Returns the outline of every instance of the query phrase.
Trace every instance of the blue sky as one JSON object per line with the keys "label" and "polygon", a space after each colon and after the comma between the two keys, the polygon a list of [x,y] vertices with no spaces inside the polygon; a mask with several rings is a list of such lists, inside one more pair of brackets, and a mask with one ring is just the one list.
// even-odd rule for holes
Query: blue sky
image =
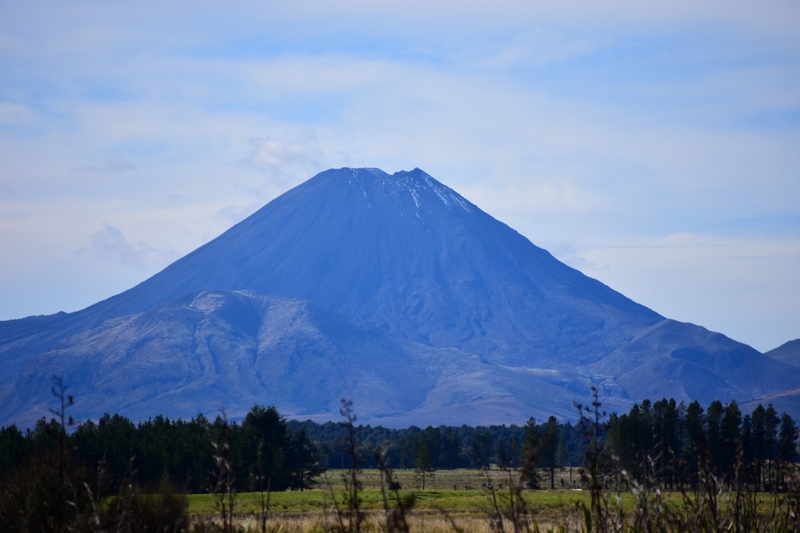
{"label": "blue sky", "polygon": [[800,5],[795,2],[557,2],[240,2],[222,7],[215,2],[0,2],[0,296],[0,319],[77,310],[134,285],[221,232],[279,194],[327,167],[374,166],[389,172],[420,167],[568,263],[666,316],[702,325],[765,351],[800,336],[800,36]]}

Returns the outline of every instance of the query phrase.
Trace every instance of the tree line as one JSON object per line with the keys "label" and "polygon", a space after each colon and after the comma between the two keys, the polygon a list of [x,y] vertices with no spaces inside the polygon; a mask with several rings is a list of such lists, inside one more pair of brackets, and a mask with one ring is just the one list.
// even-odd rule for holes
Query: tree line
{"label": "tree line", "polygon": [[101,467],[108,481],[104,489],[110,494],[116,493],[122,480],[135,477],[138,484],[154,490],[167,483],[184,492],[205,492],[213,490],[223,470],[231,470],[233,487],[237,491],[304,489],[312,483],[313,478],[321,472],[316,448],[307,438],[303,430],[290,432],[284,419],[275,408],[255,405],[241,422],[229,422],[222,414],[210,422],[202,414],[188,421],[160,416],[135,424],[125,416],[104,414],[97,422],[89,420],[77,426],[67,435],[57,418],[38,420],[34,427],[23,432],[14,425],[0,429],[0,483],[26,464],[61,455],[60,461],[91,471]]}
{"label": "tree line", "polygon": [[[23,432],[14,425],[0,428],[0,484],[29,463],[48,455],[93,472],[101,466],[107,477],[105,491],[114,495],[122,481],[134,475],[140,485],[154,489],[166,484],[186,492],[212,492],[224,471],[235,491],[302,490],[314,484],[314,479],[327,469],[351,469],[354,456],[345,423],[285,420],[275,408],[255,405],[241,421],[229,422],[222,413],[213,422],[200,415],[187,421],[159,416],[136,424],[124,416],[104,414],[97,422],[90,420],[64,431],[70,421],[63,419],[39,420],[34,427]],[[788,414],[779,415],[771,405],[743,416],[736,403],[712,402],[705,410],[696,402],[686,404],[664,399],[655,402],[643,401],[622,415],[613,414],[598,429],[606,462],[615,461],[634,478],[651,475],[667,488],[696,483],[700,469],[709,469],[721,479],[747,479],[755,489],[766,490],[780,481],[774,463],[797,461],[798,426]],[[377,450],[381,449],[393,468],[414,468],[423,473],[443,469],[495,467],[517,469],[533,460],[545,479],[532,468],[528,481],[529,487],[554,486],[556,469],[585,465],[588,433],[587,421],[559,423],[553,416],[540,425],[532,418],[524,425],[411,427],[400,430],[362,424],[354,428],[360,468],[378,468]]]}
{"label": "tree line", "polygon": [[[543,441],[547,443],[546,449],[540,450],[539,457],[557,466],[578,466],[582,464],[585,445],[582,426],[569,422],[559,423],[554,416],[542,425],[531,418],[526,425],[455,426],[421,427],[413,426],[402,429],[394,429],[378,426],[362,425],[355,428],[364,468],[377,468],[378,464],[373,452],[382,447],[392,462],[392,467],[412,469],[421,464],[435,470],[446,470],[460,468],[487,468],[494,465],[519,467],[528,449]],[[329,469],[350,468],[352,460],[347,454],[346,445],[347,430],[342,424],[333,422],[320,423],[292,420],[286,423],[290,431],[303,430],[311,441],[317,446],[325,467]]]}
{"label": "tree line", "polygon": [[[0,428],[0,483],[22,466],[45,457],[60,456],[71,465],[94,471],[100,464],[108,480],[105,489],[110,494],[116,493],[122,481],[134,474],[138,483],[153,490],[165,484],[190,493],[211,491],[220,475],[220,464],[230,465],[233,472],[233,488],[237,491],[303,489],[313,485],[317,476],[328,469],[347,469],[353,466],[353,455],[349,450],[348,430],[342,423],[285,420],[275,408],[255,405],[242,421],[229,422],[222,414],[212,421],[201,415],[187,421],[160,416],[137,423],[119,414],[105,414],[96,421],[90,420],[72,427],[56,418],[38,420],[33,428],[22,431],[15,425]],[[494,465],[519,467],[527,450],[539,449],[540,465],[553,467],[581,465],[583,445],[582,428],[569,423],[559,423],[553,418],[539,427],[532,418],[525,426],[510,425],[441,427],[395,429],[360,425],[354,428],[361,468],[378,468],[375,451],[382,449],[393,468],[415,468],[424,471],[463,468],[489,468]]]}
{"label": "tree line", "polygon": [[724,405],[719,401],[712,401],[705,410],[696,400],[688,404],[663,399],[655,402],[646,400],[634,405],[628,413],[610,415],[606,424],[606,454],[613,459],[634,479],[654,478],[667,488],[698,485],[700,470],[705,469],[725,484],[743,483],[757,491],[768,491],[782,482],[777,465],[798,461],[797,439],[799,430],[796,423],[786,412],[779,416],[771,403],[766,408],[759,404],[750,414],[744,414],[734,400]]}

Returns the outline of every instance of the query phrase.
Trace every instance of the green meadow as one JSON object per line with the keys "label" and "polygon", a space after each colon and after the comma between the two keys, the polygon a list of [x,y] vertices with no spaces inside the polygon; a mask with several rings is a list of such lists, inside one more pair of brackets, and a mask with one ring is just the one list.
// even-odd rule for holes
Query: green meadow
{"label": "green meadow", "polygon": [[[414,510],[474,515],[483,514],[492,506],[490,482],[501,506],[507,506],[509,497],[507,473],[495,469],[487,473],[469,469],[437,471],[426,480],[426,488],[421,490],[421,477],[412,470],[398,470],[393,473],[403,487],[398,494],[402,498],[413,493],[415,497]],[[343,471],[331,470],[312,490],[274,492],[262,495],[269,498],[269,509],[272,514],[320,513],[333,510],[335,505],[342,506],[345,488],[342,478]],[[547,517],[574,512],[580,503],[590,505],[590,492],[577,488],[525,490],[523,494],[528,505],[537,513]],[[379,470],[364,470],[359,476],[363,489],[360,494],[364,510],[378,510],[383,509]],[[193,515],[214,515],[220,508],[217,494],[191,494],[187,496],[189,513]],[[260,509],[262,494],[255,492],[234,494],[235,514],[257,513]],[[621,495],[623,507],[626,511],[635,508],[634,495],[625,490]],[[668,494],[666,500],[677,505],[681,502],[681,494]],[[570,476],[566,470],[558,472],[557,483]],[[573,479],[577,484],[578,474],[574,470]]]}

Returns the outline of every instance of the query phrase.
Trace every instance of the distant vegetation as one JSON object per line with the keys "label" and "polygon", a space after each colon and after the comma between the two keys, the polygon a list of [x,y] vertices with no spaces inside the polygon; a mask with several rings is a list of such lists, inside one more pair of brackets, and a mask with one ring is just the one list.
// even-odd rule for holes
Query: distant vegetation
{"label": "distant vegetation", "polygon": [[[333,521],[321,530],[356,531],[370,523],[363,504],[367,492],[386,514],[382,530],[407,531],[415,497],[411,489],[424,489],[437,470],[474,469],[485,479],[478,488],[454,480],[452,489],[484,492],[487,499],[487,520],[495,530],[527,531],[534,524],[530,500],[522,493],[530,489],[581,488],[592,496],[576,500],[583,510],[581,527],[588,531],[611,531],[613,525],[651,519],[663,521],[669,531],[686,531],[692,517],[707,525],[740,518],[750,508],[750,520],[764,520],[764,511],[749,495],[773,492],[772,519],[784,512],[783,525],[800,528],[800,497],[797,467],[798,426],[790,416],[759,405],[751,414],[742,414],[736,403],[713,402],[704,409],[696,401],[687,405],[673,400],[643,401],[624,414],[612,414],[606,419],[598,401],[582,411],[579,423],[558,423],[554,417],[540,424],[531,418],[525,426],[450,427],[391,429],[358,425],[350,403],[343,403],[344,423],[287,422],[274,407],[254,406],[242,422],[228,422],[223,411],[213,422],[201,415],[188,421],[159,417],[135,424],[123,416],[106,414],[98,420],[74,425],[68,415],[71,398],[58,380],[53,390],[60,404],[52,420],[43,419],[24,433],[14,425],[0,429],[0,531],[119,530],[203,530],[203,522],[192,523],[187,513],[186,493],[211,493],[219,528],[236,529],[237,493],[254,493],[247,499],[258,511],[260,529],[267,531],[271,492],[317,488],[329,496],[314,496],[330,508]],[[346,474],[335,490],[325,471],[341,468]],[[364,489],[362,469],[374,470],[377,485]],[[683,511],[677,509],[680,498],[659,500],[664,489],[683,494]],[[627,508],[613,506],[612,492],[626,493]],[[414,471],[414,486],[408,486],[408,476],[396,476],[396,468]],[[565,467],[577,467],[574,479],[555,475]]]}

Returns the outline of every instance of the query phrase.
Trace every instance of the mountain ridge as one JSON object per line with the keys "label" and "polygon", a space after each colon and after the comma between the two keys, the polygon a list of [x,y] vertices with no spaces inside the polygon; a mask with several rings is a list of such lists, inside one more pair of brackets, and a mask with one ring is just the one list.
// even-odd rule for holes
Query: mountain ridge
{"label": "mountain ridge", "polygon": [[800,366],[800,339],[796,339],[787,342],[780,346],[765,353],[768,357],[796,366]]}

